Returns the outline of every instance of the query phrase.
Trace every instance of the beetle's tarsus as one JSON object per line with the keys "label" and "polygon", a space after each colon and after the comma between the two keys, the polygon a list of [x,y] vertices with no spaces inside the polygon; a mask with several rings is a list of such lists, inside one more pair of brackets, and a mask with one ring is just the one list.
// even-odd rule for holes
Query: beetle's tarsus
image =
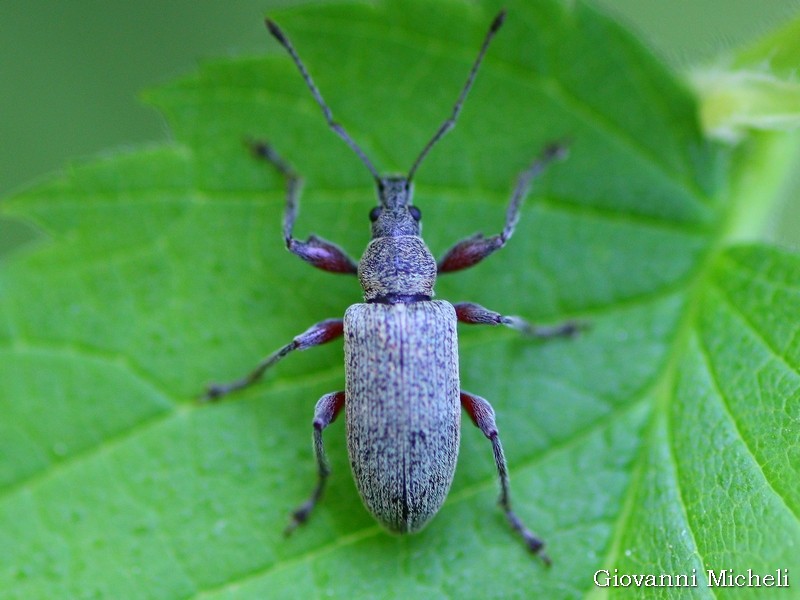
{"label": "beetle's tarsus", "polygon": [[283,531],[284,537],[288,537],[300,526],[306,523],[315,504],[315,500],[308,500],[292,513],[292,520]]}
{"label": "beetle's tarsus", "polygon": [[518,316],[510,316],[506,317],[502,317],[502,324],[519,331],[525,336],[540,339],[549,339],[561,337],[569,338],[573,338],[590,327],[588,323],[583,321],[571,320],[559,324],[547,326],[535,325]]}
{"label": "beetle's tarsus", "polygon": [[218,401],[221,397],[225,395],[227,392],[224,386],[214,384],[210,384],[206,389],[203,395],[200,396],[199,401],[205,403],[209,403]]}
{"label": "beetle's tarsus", "polygon": [[218,384],[214,383],[207,386],[205,392],[197,399],[201,403],[214,403],[220,401],[223,397],[248,385],[253,382],[248,379],[239,380],[226,384]]}
{"label": "beetle's tarsus", "polygon": [[510,506],[507,494],[502,494],[498,502],[503,508],[507,519],[512,528],[521,535],[529,551],[539,557],[547,567],[552,565],[550,558],[543,550],[545,543],[528,529],[527,529],[519,518],[513,511]]}

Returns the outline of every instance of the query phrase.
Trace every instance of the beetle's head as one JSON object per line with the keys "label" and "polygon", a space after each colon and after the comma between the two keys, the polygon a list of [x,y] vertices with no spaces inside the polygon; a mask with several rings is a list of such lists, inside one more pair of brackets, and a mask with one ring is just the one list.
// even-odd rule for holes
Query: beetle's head
{"label": "beetle's head", "polygon": [[369,216],[372,223],[372,238],[389,237],[408,235],[419,236],[421,231],[421,212],[417,207],[411,204],[413,195],[413,187],[410,181],[404,176],[391,176],[377,178],[377,188],[379,204],[371,210]]}

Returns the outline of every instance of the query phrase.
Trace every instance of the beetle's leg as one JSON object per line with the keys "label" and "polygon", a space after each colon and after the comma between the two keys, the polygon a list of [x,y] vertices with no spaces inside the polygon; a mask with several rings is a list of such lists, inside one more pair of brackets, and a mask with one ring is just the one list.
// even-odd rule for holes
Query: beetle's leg
{"label": "beetle's leg", "polygon": [[459,242],[447,251],[438,263],[438,273],[446,273],[471,267],[504,246],[512,236],[520,215],[521,204],[529,192],[533,179],[538,175],[553,161],[565,157],[567,151],[566,144],[552,144],[547,146],[530,166],[520,174],[507,209],[504,227],[501,233],[487,238],[481,232]]}
{"label": "beetle's leg", "polygon": [[272,164],[284,177],[286,181],[286,203],[283,222],[283,235],[288,250],[310,264],[325,271],[337,273],[357,274],[357,264],[337,245],[314,235],[310,236],[305,242],[295,239],[292,234],[295,220],[298,212],[298,198],[302,181],[301,177],[293,171],[290,165],[279,156],[271,146],[263,142],[249,141],[249,145],[254,155]]}
{"label": "beetle's leg", "polygon": [[292,520],[283,533],[287,536],[293,532],[295,528],[307,520],[312,510],[321,497],[328,477],[330,473],[330,468],[325,454],[322,434],[324,429],[335,420],[345,403],[345,391],[340,391],[323,395],[316,405],[313,423],[314,433],[314,449],[318,467],[318,481],[309,499],[297,508],[292,514]]}
{"label": "beetle's leg", "polygon": [[475,424],[487,438],[491,441],[501,487],[499,502],[512,528],[522,536],[529,550],[540,557],[546,564],[550,566],[550,559],[542,550],[544,543],[526,527],[512,509],[510,499],[509,479],[507,465],[495,421],[494,410],[487,400],[462,390],[460,394],[461,403]]}
{"label": "beetle's leg", "polygon": [[525,335],[542,339],[557,337],[572,337],[582,330],[587,328],[587,323],[571,320],[552,326],[537,326],[517,316],[505,316],[474,303],[459,303],[454,305],[458,320],[464,323],[473,324],[504,325],[521,332]]}
{"label": "beetle's leg", "polygon": [[343,332],[343,319],[329,319],[317,323],[296,337],[292,341],[263,359],[256,368],[243,378],[224,384],[210,384],[201,399],[205,401],[215,401],[228,393],[242,389],[256,382],[264,373],[268,369],[294,350],[303,350],[329,342],[341,336]]}

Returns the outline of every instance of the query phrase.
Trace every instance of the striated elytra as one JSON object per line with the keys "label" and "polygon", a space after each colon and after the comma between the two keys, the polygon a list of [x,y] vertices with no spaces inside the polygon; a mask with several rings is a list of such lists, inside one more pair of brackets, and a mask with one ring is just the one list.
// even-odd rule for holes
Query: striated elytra
{"label": "striated elytra", "polygon": [[228,393],[249,386],[286,355],[344,337],[346,390],[325,394],[316,404],[313,423],[314,449],[318,467],[318,481],[309,499],[295,510],[286,533],[306,521],[322,495],[330,471],[324,449],[322,432],[345,407],[348,452],[356,486],[367,509],[389,531],[408,534],[422,529],[443,506],[453,479],[459,448],[461,407],[491,442],[501,489],[499,503],[513,529],[522,537],[529,549],[549,564],[542,541],[525,527],[511,507],[507,466],[491,405],[483,398],[460,389],[456,323],[504,325],[538,338],[574,335],[582,325],[570,322],[548,327],[536,326],[516,316],[505,316],[472,303],[451,303],[433,299],[437,275],[471,267],[504,246],[512,235],[533,179],[551,162],[567,154],[564,145],[550,144],[517,179],[502,232],[488,238],[479,233],[458,242],[437,262],[420,236],[421,211],[413,203],[412,177],[429,151],[454,125],[490,43],[505,19],[503,10],[494,19],[450,115],[426,145],[406,175],[382,177],[359,146],[337,122],[287,36],[269,19],[266,27],[290,55],[331,129],[355,152],[374,178],[379,204],[369,213],[373,236],[358,264],[334,243],[312,235],[305,242],[292,237],[301,179],[268,143],[249,142],[254,154],[272,165],[285,177],[287,190],[282,233],[288,250],[316,267],[330,272],[358,275],[366,302],[350,306],[342,319],[329,319],[316,324],[261,361],[248,376],[230,383],[210,385],[203,399],[216,400]]}
{"label": "striated elytra", "polygon": [[355,480],[364,503],[377,520],[393,532],[408,533],[419,531],[438,511],[446,497],[454,476],[460,437],[460,420],[458,350],[456,330],[457,319],[453,305],[444,301],[420,301],[411,303],[378,303],[353,305],[346,310],[344,322],[346,378],[345,401],[348,450]]}

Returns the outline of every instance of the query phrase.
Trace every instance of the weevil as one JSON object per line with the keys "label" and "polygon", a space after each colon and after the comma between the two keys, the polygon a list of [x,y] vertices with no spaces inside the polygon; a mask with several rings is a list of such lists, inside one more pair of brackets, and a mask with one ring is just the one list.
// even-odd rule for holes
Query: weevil
{"label": "weevil", "polygon": [[511,527],[522,537],[528,549],[549,563],[541,540],[528,529],[512,509],[507,466],[492,407],[487,400],[460,388],[456,323],[504,325],[538,338],[572,336],[582,325],[572,321],[549,327],[536,326],[519,317],[505,316],[473,303],[453,303],[433,299],[436,276],[473,266],[504,246],[512,236],[520,214],[520,207],[535,177],[551,162],[566,155],[564,144],[548,145],[518,179],[510,200],[502,233],[488,237],[478,234],[458,242],[437,262],[421,237],[421,210],[412,203],[412,181],[420,164],[438,141],[453,128],[491,42],[505,20],[503,10],[493,20],[449,117],[444,121],[404,176],[381,176],[367,156],[334,117],[291,42],[274,21],[266,19],[268,30],[289,54],[331,129],[347,144],[371,173],[377,189],[378,205],[370,211],[372,238],[357,264],[338,245],[313,235],[304,242],[293,237],[301,178],[267,143],[250,142],[254,154],[272,165],[286,180],[286,200],[283,222],[283,236],[288,250],[313,266],[329,272],[358,275],[365,301],[348,307],[343,319],[328,319],[314,325],[262,360],[250,374],[236,381],[208,386],[204,398],[211,401],[252,384],[286,355],[344,337],[346,389],[324,395],[316,404],[313,421],[313,444],[318,470],[317,482],[310,497],[293,512],[287,534],[306,521],[323,493],[330,471],[323,444],[323,432],[345,408],[348,453],[355,481],[364,505],[380,524],[395,534],[419,532],[441,508],[453,480],[460,443],[460,412],[462,406],[482,433],[490,440],[500,483],[499,503]]}

